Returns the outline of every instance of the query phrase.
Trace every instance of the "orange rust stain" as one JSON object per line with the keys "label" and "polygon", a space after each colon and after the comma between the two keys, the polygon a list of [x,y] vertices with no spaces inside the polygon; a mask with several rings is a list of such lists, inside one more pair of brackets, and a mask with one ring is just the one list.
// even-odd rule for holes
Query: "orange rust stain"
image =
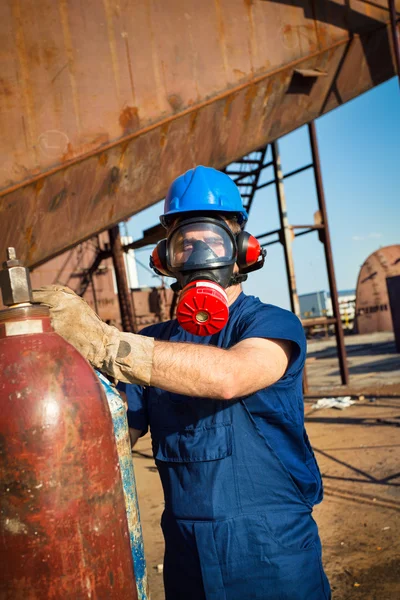
{"label": "orange rust stain", "polygon": [[108,195],[111,196],[115,194],[118,191],[120,179],[120,171],[119,167],[115,166],[110,171],[108,187]]}
{"label": "orange rust stain", "polygon": [[278,73],[276,78],[278,82],[282,85],[283,85],[286,83],[288,76],[288,71],[286,70],[284,70]]}
{"label": "orange rust stain", "polygon": [[269,101],[271,97],[274,90],[274,82],[273,78],[267,80],[263,104],[263,116],[265,116],[265,114],[270,108]]}
{"label": "orange rust stain", "polygon": [[104,152],[100,154],[98,158],[98,163],[99,161],[100,166],[104,166],[107,165],[108,161],[108,154]]}
{"label": "orange rust stain", "polygon": [[198,118],[198,111],[195,111],[190,114],[190,119],[189,134],[192,135],[196,127]]}
{"label": "orange rust stain", "polygon": [[245,121],[247,122],[251,114],[253,101],[257,94],[257,87],[256,85],[252,85],[247,89],[245,97],[244,122]]}
{"label": "orange rust stain", "polygon": [[365,12],[368,17],[373,17],[372,11],[372,7],[370,5],[366,4],[365,5]]}
{"label": "orange rust stain", "polygon": [[108,213],[108,222],[111,222],[114,216],[115,210],[114,206],[111,206],[111,207]]}
{"label": "orange rust stain", "polygon": [[230,94],[226,99],[224,109],[224,117],[228,117],[230,114],[231,106],[234,100],[235,96],[235,94]]}
{"label": "orange rust stain", "polygon": [[221,7],[220,0],[214,0],[216,9],[217,19],[218,33],[218,37],[220,44],[222,58],[224,67],[225,75],[228,73],[229,66],[227,56],[227,50],[225,36],[224,19],[223,12]]}
{"label": "orange rust stain", "polygon": [[74,151],[71,143],[70,142],[67,144],[67,148],[66,151],[61,158],[61,160],[62,162],[70,160],[74,157]]}
{"label": "orange rust stain", "polygon": [[126,151],[129,145],[129,141],[124,141],[120,146],[120,152],[119,165],[121,166],[123,162]]}
{"label": "orange rust stain", "polygon": [[233,71],[236,77],[237,76],[238,78],[242,78],[246,76],[246,75],[242,70],[238,69],[234,69]]}
{"label": "orange rust stain", "polygon": [[[27,56],[29,56],[29,61],[38,65],[42,64],[41,63],[40,58],[40,54],[38,44],[34,43],[32,43],[26,48],[27,50]],[[22,51],[24,49],[22,44],[19,44],[17,40],[18,49],[19,47]]]}
{"label": "orange rust stain", "polygon": [[283,42],[284,46],[289,49],[296,49],[299,44],[299,33],[296,27],[292,27],[290,24],[286,24],[281,28]]}
{"label": "orange rust stain", "polygon": [[39,179],[35,184],[35,188],[36,194],[39,194],[42,189],[43,188],[45,179],[43,178],[41,179]]}
{"label": "orange rust stain", "polygon": [[26,229],[24,236],[25,241],[28,249],[27,256],[27,260],[29,261],[32,255],[32,254],[36,252],[37,247],[33,233],[33,227],[31,226]]}
{"label": "orange rust stain", "polygon": [[162,149],[165,145],[167,140],[167,136],[169,129],[169,123],[165,123],[161,126],[160,131],[160,146]]}
{"label": "orange rust stain", "polygon": [[168,101],[170,105],[174,112],[178,111],[182,108],[183,104],[183,100],[182,99],[179,95],[175,94],[172,94],[168,96]]}
{"label": "orange rust stain", "polygon": [[320,38],[319,31],[319,27],[317,23],[313,21],[312,23],[307,23],[303,26],[301,30],[299,30],[301,36],[308,45],[307,50],[309,52],[315,52],[320,47],[321,47],[319,42]]}
{"label": "orange rust stain", "polygon": [[138,111],[138,107],[134,106],[126,106],[121,113],[119,118],[119,122],[121,127],[125,133],[130,133],[138,129],[140,125],[140,121]]}
{"label": "orange rust stain", "polygon": [[31,240],[32,234],[33,229],[31,225],[30,227],[27,228],[25,232],[25,236],[24,236],[27,243],[28,244],[30,244]]}
{"label": "orange rust stain", "polygon": [[2,95],[6,96],[4,97],[12,96],[12,90],[7,87],[6,82],[4,79],[0,78],[0,88]]}
{"label": "orange rust stain", "polygon": [[329,33],[328,27],[324,24],[320,23],[318,23],[318,41],[321,49],[327,46],[331,43],[331,37]]}
{"label": "orange rust stain", "polygon": [[47,47],[42,50],[44,59],[48,66],[50,66],[58,56],[58,49],[55,46],[51,47]]}

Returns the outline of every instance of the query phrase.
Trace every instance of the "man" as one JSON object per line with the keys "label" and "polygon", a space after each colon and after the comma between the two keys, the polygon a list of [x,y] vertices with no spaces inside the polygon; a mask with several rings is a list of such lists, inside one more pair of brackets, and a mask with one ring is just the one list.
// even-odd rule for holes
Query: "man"
{"label": "man", "polygon": [[331,595],[321,560],[321,547],[316,524],[311,515],[313,505],[322,499],[322,480],[304,428],[302,373],[307,349],[302,325],[294,314],[243,294],[240,283],[247,273],[262,265],[264,257],[254,238],[242,230],[247,218],[237,187],[227,175],[209,168],[197,167],[178,178],[169,189],[161,222],[167,227],[167,239],[160,242],[152,256],[152,266],[159,272],[176,277],[181,292],[176,320],[147,327],[140,336],[122,333],[102,323],[83,301],[65,289],[37,291],[36,299],[51,306],[54,327],[81,351],[94,366],[124,382],[140,384],[127,386],[129,422],[134,439],[145,433],[150,425],[154,455],[164,489],[165,507],[161,523],[165,539],[164,583],[167,600],[243,600],[255,598],[273,600],[327,600]]}

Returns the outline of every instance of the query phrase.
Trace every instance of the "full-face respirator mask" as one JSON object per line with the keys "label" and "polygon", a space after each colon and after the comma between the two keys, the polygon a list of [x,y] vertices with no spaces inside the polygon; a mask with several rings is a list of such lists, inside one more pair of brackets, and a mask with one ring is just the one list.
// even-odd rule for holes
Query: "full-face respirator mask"
{"label": "full-face respirator mask", "polygon": [[[179,219],[168,233],[168,237],[160,241],[154,250],[150,259],[150,266],[160,275],[176,278],[177,282],[171,286],[174,291],[180,291],[176,312],[178,322],[188,332],[196,335],[205,336],[219,332],[226,325],[229,316],[228,299],[225,291],[228,287],[242,282],[247,279],[247,273],[260,269],[264,263],[266,252],[260,245],[256,238],[244,231],[234,234],[226,221],[220,217],[199,216]],[[238,272],[234,272],[235,263],[238,265]]]}

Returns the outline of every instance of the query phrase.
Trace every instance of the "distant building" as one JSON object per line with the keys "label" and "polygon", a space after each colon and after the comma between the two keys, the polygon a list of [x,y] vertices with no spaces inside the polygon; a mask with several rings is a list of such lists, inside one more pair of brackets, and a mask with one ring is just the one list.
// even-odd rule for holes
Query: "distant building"
{"label": "distant building", "polygon": [[[301,313],[300,317],[306,327],[308,319],[317,319],[323,317],[333,317],[332,299],[329,292],[325,291],[319,291],[305,294],[299,296],[300,309]],[[354,323],[356,294],[355,290],[343,290],[338,292],[339,310],[342,322],[345,329],[352,329]]]}

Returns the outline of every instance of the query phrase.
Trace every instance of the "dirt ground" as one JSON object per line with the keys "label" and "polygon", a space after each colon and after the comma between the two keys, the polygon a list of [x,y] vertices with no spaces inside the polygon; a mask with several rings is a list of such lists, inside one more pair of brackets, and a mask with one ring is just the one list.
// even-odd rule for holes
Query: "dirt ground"
{"label": "dirt ground", "polygon": [[[323,475],[325,494],[323,503],[315,508],[314,516],[319,526],[324,550],[323,562],[332,587],[334,600],[396,600],[400,598],[400,540],[399,536],[400,514],[400,355],[395,353],[393,338],[390,334],[380,334],[373,339],[369,336],[356,336],[345,339],[349,350],[351,381],[361,390],[372,383],[398,385],[398,392],[389,397],[368,395],[345,410],[329,409],[316,410],[311,407],[315,399],[305,399],[306,427]],[[151,441],[147,434],[135,447],[134,459],[152,600],[164,600],[162,575],[156,567],[162,564],[164,545],[159,523],[163,506],[163,497],[158,475],[151,453]],[[309,343],[309,378],[315,386],[322,386],[333,377],[337,383],[338,368],[333,349],[334,343],[330,340]],[[380,371],[377,366],[380,362],[386,366]]]}

